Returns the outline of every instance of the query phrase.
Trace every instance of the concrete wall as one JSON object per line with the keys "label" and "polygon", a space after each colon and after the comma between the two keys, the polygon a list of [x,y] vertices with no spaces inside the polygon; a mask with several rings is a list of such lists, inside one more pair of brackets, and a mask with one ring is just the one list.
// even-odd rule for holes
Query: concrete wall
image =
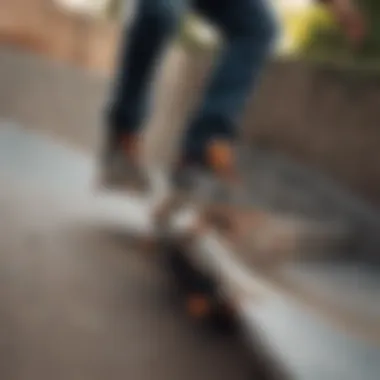
{"label": "concrete wall", "polygon": [[352,189],[378,204],[380,203],[380,73],[359,73],[352,69],[346,69],[296,62],[278,62],[271,65],[264,78],[261,90],[249,104],[244,124],[249,134],[254,140],[286,153],[300,161],[325,172],[346,184]]}
{"label": "concrete wall", "polygon": [[111,71],[118,38],[119,25],[105,21],[88,18],[58,9],[53,0],[3,0],[1,5],[0,22],[0,45],[7,45],[18,46],[24,49],[39,53],[59,61],[81,66],[88,69],[103,73]]}

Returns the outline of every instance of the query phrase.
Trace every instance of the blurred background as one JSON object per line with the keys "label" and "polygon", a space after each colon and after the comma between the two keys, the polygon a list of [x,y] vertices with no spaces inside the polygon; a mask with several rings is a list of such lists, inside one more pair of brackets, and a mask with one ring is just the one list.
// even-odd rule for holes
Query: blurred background
{"label": "blurred background", "polygon": [[[257,93],[252,95],[242,121],[243,137],[255,151],[250,165],[258,196],[270,209],[315,220],[323,219],[341,227],[345,238],[328,251],[315,235],[312,243],[324,252],[314,261],[292,263],[283,270],[288,276],[264,286],[264,302],[250,299],[242,312],[249,321],[246,335],[253,342],[248,360],[245,345],[210,335],[197,334],[172,306],[166,277],[142,253],[141,246],[125,238],[126,216],[143,219],[147,209],[119,199],[108,201],[94,197],[92,185],[96,151],[100,141],[103,109],[110,89],[121,30],[133,14],[133,0],[1,0],[0,20],[0,348],[4,357],[0,364],[0,378],[5,380],[96,379],[222,379],[256,379],[337,380],[378,380],[380,357],[380,285],[378,272],[380,243],[380,1],[360,0],[361,5],[369,21],[369,34],[360,49],[350,47],[325,8],[308,0],[272,0],[274,10],[283,26],[283,31]],[[196,14],[188,14],[164,64],[155,89],[158,106],[152,121],[170,127],[172,133],[154,135],[151,141],[162,143],[160,151],[171,158],[169,137],[176,139],[189,111],[199,95],[220,42],[216,31]],[[328,309],[333,309],[342,300],[351,312],[366,314],[359,322],[346,310],[326,319],[319,317]],[[311,284],[322,296],[331,296],[329,306],[305,290]],[[290,378],[277,371],[277,361],[287,366]],[[263,340],[275,355],[268,355],[261,345]],[[311,244],[296,246],[303,254]],[[290,287],[289,279],[300,281]]]}

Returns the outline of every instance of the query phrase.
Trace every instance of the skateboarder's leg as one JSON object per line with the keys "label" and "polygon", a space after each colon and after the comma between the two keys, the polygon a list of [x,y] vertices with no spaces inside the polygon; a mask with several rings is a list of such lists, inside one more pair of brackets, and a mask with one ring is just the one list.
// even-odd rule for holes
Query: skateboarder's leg
{"label": "skateboarder's leg", "polygon": [[130,28],[126,28],[121,42],[119,62],[111,100],[108,106],[106,124],[108,135],[107,150],[112,152],[122,136],[127,135],[132,135],[140,129],[147,110],[150,86],[157,63],[178,26],[180,20],[186,5],[187,0],[137,0],[136,14]]}
{"label": "skateboarder's leg", "polygon": [[[226,0],[222,2],[215,0],[197,0],[199,9],[218,26],[225,40],[225,44],[213,73],[202,104],[199,110],[191,122],[184,139],[184,148],[187,158],[197,161],[202,160],[203,165],[207,159],[207,151],[215,146],[216,153],[228,154],[230,142],[235,138],[238,131],[236,124],[251,90],[256,85],[265,62],[271,51],[276,33],[276,23],[272,12],[266,0]],[[218,163],[228,165],[230,159],[225,157]]]}

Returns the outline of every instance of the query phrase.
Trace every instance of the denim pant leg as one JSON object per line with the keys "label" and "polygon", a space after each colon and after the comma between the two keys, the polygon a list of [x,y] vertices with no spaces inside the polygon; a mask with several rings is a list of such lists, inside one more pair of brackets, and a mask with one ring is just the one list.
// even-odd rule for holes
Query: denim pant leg
{"label": "denim pant leg", "polygon": [[107,115],[107,125],[116,134],[139,130],[146,115],[151,84],[157,63],[178,26],[186,6],[187,0],[137,0],[137,7],[135,17],[130,28],[126,28],[121,42],[119,63],[111,100],[108,106]]}
{"label": "denim pant leg", "polygon": [[201,160],[207,143],[212,139],[217,138],[233,139],[236,135],[237,129],[236,124],[245,104],[247,98],[257,82],[265,62],[271,52],[277,29],[277,24],[267,0],[198,0],[197,4],[200,11],[207,17],[216,24],[225,40],[225,44],[213,73],[200,108],[191,121],[184,137],[184,153],[189,159]]}

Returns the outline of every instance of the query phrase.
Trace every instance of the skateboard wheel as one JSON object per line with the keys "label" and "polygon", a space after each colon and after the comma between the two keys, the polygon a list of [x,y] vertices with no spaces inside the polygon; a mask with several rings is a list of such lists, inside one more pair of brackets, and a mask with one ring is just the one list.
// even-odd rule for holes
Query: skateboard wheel
{"label": "skateboard wheel", "polygon": [[207,318],[211,314],[212,310],[212,306],[210,301],[205,295],[199,294],[195,294],[188,296],[186,302],[186,310],[189,316],[193,318],[198,320]]}
{"label": "skateboard wheel", "polygon": [[220,305],[219,309],[219,313],[227,317],[234,317],[235,315],[236,310],[235,309],[231,304],[226,303],[221,305]]}
{"label": "skateboard wheel", "polygon": [[225,334],[234,334],[237,330],[237,326],[236,311],[234,307],[230,305],[224,304],[218,307],[213,317],[212,324],[213,328],[214,328],[219,332]]}

